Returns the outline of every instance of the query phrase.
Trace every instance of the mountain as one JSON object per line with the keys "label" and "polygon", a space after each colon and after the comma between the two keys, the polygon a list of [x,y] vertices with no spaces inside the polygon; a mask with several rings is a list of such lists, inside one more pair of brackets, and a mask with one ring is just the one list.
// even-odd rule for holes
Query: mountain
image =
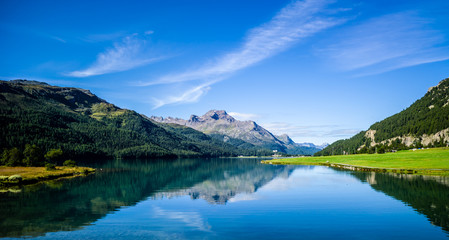
{"label": "mountain", "polygon": [[253,121],[238,121],[224,111],[222,110],[211,110],[202,116],[192,115],[189,120],[185,120],[177,118],[173,118],[151,117],[152,120],[164,123],[173,123],[189,127],[207,134],[216,134],[230,137],[231,138],[239,139],[254,145],[280,151],[285,151],[284,143],[279,140],[271,133]]}
{"label": "mountain", "polygon": [[0,81],[0,149],[17,147],[22,149],[25,144],[35,144],[45,151],[55,148],[61,148],[67,157],[91,157],[146,158],[183,156],[190,157],[219,156],[234,156],[247,153],[245,149],[239,148],[215,139],[198,131],[188,128],[180,128],[153,122],[146,117],[131,110],[120,108],[96,96],[87,90],[76,88],[52,86],[41,82],[22,80],[15,80],[11,81]]}
{"label": "mountain", "polygon": [[283,142],[283,143],[286,148],[286,153],[293,155],[312,155],[317,152],[321,150],[326,146],[328,146],[326,144],[320,145],[316,145],[312,143],[295,143],[287,134],[283,134],[275,137],[279,139],[279,140]]}
{"label": "mountain", "polygon": [[290,154],[295,154],[310,155],[320,150],[314,146],[313,147],[297,145],[288,135],[284,134],[285,135],[276,136],[264,128],[253,121],[241,121],[237,120],[228,114],[223,110],[210,110],[202,116],[193,115],[187,120],[170,117],[165,118],[152,116],[150,119],[161,123],[172,124],[176,124],[189,127],[202,132],[217,139],[223,139],[236,146],[241,146],[246,144],[246,147],[255,146],[260,148],[267,149]]}
{"label": "mountain", "polygon": [[372,153],[376,152],[381,153],[388,151],[425,147],[437,147],[446,146],[449,142],[449,78],[441,81],[437,86],[429,88],[426,94],[406,109],[398,113],[372,125],[368,130],[361,132],[349,139],[336,141],[315,155],[327,155],[351,153]]}

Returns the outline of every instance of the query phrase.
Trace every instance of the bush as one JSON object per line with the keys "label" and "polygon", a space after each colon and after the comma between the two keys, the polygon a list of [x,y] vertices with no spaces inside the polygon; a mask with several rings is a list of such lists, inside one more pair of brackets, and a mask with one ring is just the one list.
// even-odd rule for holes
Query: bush
{"label": "bush", "polygon": [[56,168],[55,164],[49,163],[48,162],[45,166],[47,171],[57,170],[56,169]]}
{"label": "bush", "polygon": [[44,156],[47,161],[52,163],[56,163],[60,159],[63,154],[62,150],[60,149],[51,149]]}
{"label": "bush", "polygon": [[41,150],[38,146],[34,145],[26,144],[25,149],[23,153],[24,157],[23,164],[25,164],[27,166],[42,166],[44,161],[44,156]]}
{"label": "bush", "polygon": [[9,177],[8,176],[8,181],[16,182],[16,181],[20,182],[22,180],[22,176],[20,175],[13,175]]}
{"label": "bush", "polygon": [[73,160],[66,160],[65,162],[64,160],[63,166],[74,167],[76,166],[76,162]]}

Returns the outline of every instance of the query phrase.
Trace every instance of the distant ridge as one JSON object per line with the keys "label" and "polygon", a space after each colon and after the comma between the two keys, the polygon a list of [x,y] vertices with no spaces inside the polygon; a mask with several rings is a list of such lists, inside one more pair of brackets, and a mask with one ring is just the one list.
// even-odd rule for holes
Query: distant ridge
{"label": "distant ridge", "polygon": [[285,150],[282,142],[271,133],[253,121],[238,121],[223,110],[211,110],[201,116],[193,115],[187,120],[176,118],[171,118],[151,117],[152,120],[165,123],[174,123],[192,128],[207,134],[220,134],[239,139],[258,146],[263,146],[275,149],[281,151]]}
{"label": "distant ridge", "polygon": [[19,79],[15,79],[17,80],[11,80],[8,82],[12,84],[16,84],[33,85],[41,85],[50,86],[50,85],[44,82],[42,82],[31,80]]}

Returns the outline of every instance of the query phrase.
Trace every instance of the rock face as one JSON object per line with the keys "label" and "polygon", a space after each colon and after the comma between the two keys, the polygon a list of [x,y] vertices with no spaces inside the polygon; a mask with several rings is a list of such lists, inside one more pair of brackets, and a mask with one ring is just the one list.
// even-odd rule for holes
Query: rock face
{"label": "rock face", "polygon": [[[412,147],[416,142],[420,142],[423,146],[426,146],[433,143],[441,141],[441,140],[445,142],[449,142],[449,128],[446,128],[434,134],[424,134],[420,136],[414,136],[410,134],[408,135],[394,137],[380,142],[376,142],[375,139],[375,134],[376,130],[367,130],[364,137],[371,140],[369,147],[374,147],[379,144],[387,144],[390,142],[396,141],[398,140],[406,146],[408,147]],[[360,147],[360,148],[365,147],[365,144]]]}
{"label": "rock face", "polygon": [[211,110],[202,116],[193,115],[187,120],[169,117],[165,118],[152,116],[151,120],[162,123],[173,123],[189,127],[207,134],[216,134],[242,140],[248,143],[265,148],[291,154],[309,155],[321,150],[321,149],[314,145],[312,146],[303,146],[294,142],[287,134],[276,136],[264,128],[253,121],[241,121],[237,120],[228,114],[223,110]]}
{"label": "rock face", "polygon": [[[270,147],[274,150],[285,150],[284,142],[278,139],[271,133],[253,121],[238,121],[223,110],[211,110],[202,116],[193,115],[187,120],[169,117],[165,118],[152,116],[151,119],[157,122],[166,123],[173,123],[189,127],[207,134],[216,134],[225,135],[233,138],[240,139],[246,142],[259,146]],[[286,137],[293,142],[288,136]]]}

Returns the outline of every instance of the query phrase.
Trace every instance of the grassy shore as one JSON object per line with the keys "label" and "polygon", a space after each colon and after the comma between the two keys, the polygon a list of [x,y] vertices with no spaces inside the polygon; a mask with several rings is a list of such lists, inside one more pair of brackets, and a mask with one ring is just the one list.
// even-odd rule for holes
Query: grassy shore
{"label": "grassy shore", "polygon": [[31,184],[43,181],[51,180],[59,178],[66,177],[75,176],[95,172],[95,169],[86,167],[58,167],[54,170],[48,170],[44,167],[12,167],[0,166],[0,187],[5,187],[17,185],[22,185]]}
{"label": "grassy shore", "polygon": [[263,163],[272,164],[283,164],[306,165],[320,165],[336,167],[347,169],[365,171],[390,172],[395,172],[428,175],[449,175],[449,148],[434,148],[432,149],[410,150],[400,151],[395,153],[375,154],[338,155],[336,156],[314,157],[291,158],[285,159],[277,159],[262,161]]}

